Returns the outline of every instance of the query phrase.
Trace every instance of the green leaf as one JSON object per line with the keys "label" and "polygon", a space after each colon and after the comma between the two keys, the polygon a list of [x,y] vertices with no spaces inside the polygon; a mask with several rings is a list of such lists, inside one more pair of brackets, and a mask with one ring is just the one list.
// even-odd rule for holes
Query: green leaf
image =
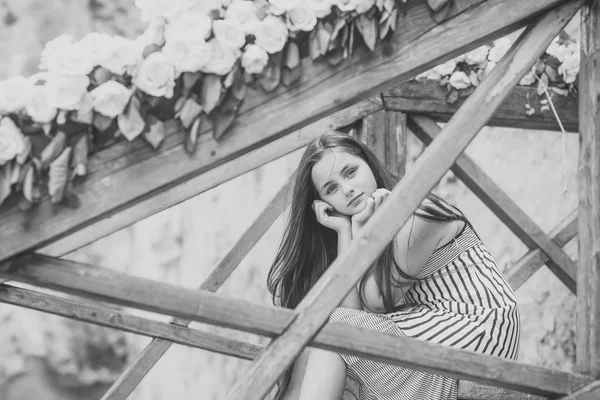
{"label": "green leaf", "polygon": [[34,180],[34,168],[31,164],[26,167],[26,171],[22,186],[22,193],[26,200],[30,203],[34,202],[33,192]]}
{"label": "green leaf", "polygon": [[64,132],[59,130],[54,137],[42,151],[40,156],[42,169],[47,169],[50,165],[64,150],[66,146],[67,142],[67,138]]}
{"label": "green leaf", "polygon": [[356,20],[356,26],[358,30],[361,34],[367,47],[372,51],[374,50],[376,45],[377,39],[377,30],[378,26],[377,22],[375,18],[369,18],[364,14],[359,16]]}
{"label": "green leaf", "polygon": [[319,23],[317,26],[317,35],[319,43],[320,54],[324,55],[326,54],[330,44],[333,28],[330,24]]}
{"label": "green leaf", "polygon": [[263,71],[259,79],[260,86],[267,92],[272,92],[279,84],[281,76],[281,65],[283,56],[281,51],[277,53],[273,54],[269,57],[268,63]]}
{"label": "green leaf", "polygon": [[21,174],[21,166],[20,164],[15,162],[12,166],[11,177],[10,182],[11,180],[11,185],[17,184],[19,182],[19,178]]}
{"label": "green leaf", "polygon": [[300,64],[295,68],[291,69],[283,66],[281,73],[281,82],[285,87],[290,86],[295,83],[299,81],[302,76],[303,68],[302,64]]}
{"label": "green leaf", "polygon": [[164,140],[166,136],[166,130],[163,122],[150,114],[147,129],[144,131],[143,136],[154,149],[158,149],[160,145]]}
{"label": "green leaf", "polygon": [[452,8],[452,2],[448,0],[437,0],[438,2],[443,3],[437,11],[433,11],[433,8],[432,11],[432,17],[435,22],[439,24],[446,20],[448,17]]}
{"label": "green leaf", "polygon": [[309,36],[308,49],[310,58],[314,61],[321,56],[321,48],[317,29],[313,29]]}
{"label": "green leaf", "polygon": [[184,103],[183,107],[179,113],[178,116],[184,128],[187,130],[198,117],[203,110],[202,106],[197,103],[193,98],[187,98]]}
{"label": "green leaf", "polygon": [[48,188],[52,203],[58,203],[62,201],[65,193],[66,186],[69,180],[69,160],[71,153],[71,147],[67,147],[63,151],[50,165]]}
{"label": "green leaf", "polygon": [[449,0],[427,0],[429,6],[434,13],[436,13],[442,9],[444,7],[450,4],[452,2]]}
{"label": "green leaf", "polygon": [[3,165],[0,165],[0,205],[9,197],[12,192],[12,186],[11,182],[12,174],[12,162],[8,162]]}
{"label": "green leaf", "polygon": [[195,154],[196,149],[199,135],[201,131],[203,121],[206,117],[205,113],[198,116],[193,122],[191,128],[185,130],[186,134],[185,142],[184,147],[188,154]]}
{"label": "green leaf", "polygon": [[207,114],[209,114],[219,103],[221,96],[221,92],[223,88],[220,77],[213,74],[209,74],[204,76],[202,83],[202,88],[200,94],[200,103]]}
{"label": "green leaf", "polygon": [[201,79],[203,74],[200,72],[185,72],[180,76],[182,76],[182,80],[183,84],[182,93],[183,97],[188,97],[190,92],[196,83]]}
{"label": "green leaf", "polygon": [[91,79],[94,85],[98,86],[111,80],[116,75],[107,69],[103,67],[100,66],[95,68],[91,74]]}
{"label": "green leaf", "polygon": [[286,68],[292,69],[296,68],[300,63],[300,55],[299,48],[297,44],[293,42],[289,42],[286,48],[285,53],[285,58],[283,64]]}
{"label": "green leaf", "polygon": [[73,152],[73,156],[71,162],[71,167],[75,169],[74,173],[73,178],[77,176],[85,176],[87,173],[87,166],[88,156],[90,145],[90,137],[87,133],[83,133],[80,137],[75,144]]}
{"label": "green leaf", "polygon": [[146,127],[146,122],[143,116],[141,102],[136,96],[132,96],[128,104],[123,113],[117,117],[117,122],[119,130],[127,139],[128,141],[132,141],[144,131]]}
{"label": "green leaf", "polygon": [[17,154],[16,160],[19,164],[23,164],[27,159],[27,157],[31,154],[32,148],[32,144],[30,138],[27,136],[24,137],[25,144],[25,148],[23,152],[18,155]]}
{"label": "green leaf", "polygon": [[219,109],[217,109],[211,114],[210,118],[213,123],[213,136],[216,141],[220,140],[225,134],[227,130],[232,123],[235,119],[237,112],[233,111],[228,112],[224,112]]}

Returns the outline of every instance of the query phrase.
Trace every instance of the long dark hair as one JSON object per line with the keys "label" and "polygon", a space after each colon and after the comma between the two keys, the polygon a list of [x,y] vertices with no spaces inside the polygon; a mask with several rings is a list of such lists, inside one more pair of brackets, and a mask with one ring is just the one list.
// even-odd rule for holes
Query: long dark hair
{"label": "long dark hair", "polygon": [[[312,168],[329,151],[334,149],[348,153],[363,159],[372,170],[378,188],[393,189],[399,179],[389,171],[368,147],[361,142],[342,132],[332,132],[310,141],[300,161],[296,175],[289,218],[286,225],[283,237],[268,275],[267,286],[273,297],[274,304],[291,309],[295,308],[337,256],[337,233],[319,224],[311,207],[313,201],[318,198],[318,193],[312,182],[311,176]],[[406,280],[413,280],[417,279],[405,273],[394,259],[393,241],[383,251],[360,281],[359,294],[363,303],[362,293],[367,277],[374,273],[377,284],[381,293],[386,312],[394,311],[393,289],[406,284]],[[429,194],[413,214],[430,221],[439,221],[466,220],[461,212],[434,194]],[[275,399],[281,399],[291,380],[291,367],[281,377]],[[400,276],[403,280],[395,277]]]}

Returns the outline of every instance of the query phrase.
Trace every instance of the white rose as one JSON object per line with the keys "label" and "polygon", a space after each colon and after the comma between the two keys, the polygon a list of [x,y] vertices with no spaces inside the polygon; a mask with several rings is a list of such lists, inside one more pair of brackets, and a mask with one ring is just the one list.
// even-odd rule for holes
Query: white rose
{"label": "white rose", "polygon": [[215,37],[223,47],[234,49],[240,49],[245,43],[245,31],[243,27],[239,22],[232,20],[217,20],[213,22],[213,32]]}
{"label": "white rose", "polygon": [[31,95],[32,87],[31,82],[22,76],[15,76],[0,82],[0,114],[6,114],[18,111],[23,108]]}
{"label": "white rose", "polygon": [[25,110],[35,123],[48,123],[54,120],[58,111],[54,103],[54,98],[51,91],[47,86],[34,86],[32,89],[32,93],[28,101],[25,106]]}
{"label": "white rose", "polygon": [[120,83],[111,80],[100,85],[90,92],[93,102],[93,107],[97,112],[110,118],[114,118],[123,113],[124,110],[132,95],[132,91]]}
{"label": "white rose", "polygon": [[451,76],[449,82],[451,86],[457,89],[463,89],[467,88],[471,85],[471,81],[467,74],[465,72],[461,71],[455,71]]}
{"label": "white rose", "polygon": [[258,21],[257,14],[257,10],[255,5],[253,1],[247,1],[245,0],[232,3],[227,9],[225,13],[225,19],[234,21],[242,25],[246,34],[253,34],[253,29]]}
{"label": "white rose", "polygon": [[150,21],[149,25],[143,33],[140,38],[141,42],[144,47],[152,45],[163,46],[165,43],[165,32],[167,23],[166,18],[162,17],[157,17]]}
{"label": "white rose", "polygon": [[519,85],[523,85],[526,86],[534,84],[536,81],[534,74],[530,71],[520,80]]}
{"label": "white rose", "polygon": [[120,75],[127,73],[132,74],[133,69],[140,61],[142,57],[142,49],[139,43],[126,38],[115,36],[110,43],[109,43],[100,65],[115,74]]}
{"label": "white rose", "polygon": [[47,69],[50,74],[75,76],[86,75],[90,73],[94,66],[92,55],[92,49],[84,42],[76,42],[64,46],[54,52],[45,59]]}
{"label": "white rose", "polygon": [[302,0],[269,0],[270,7],[269,10],[272,14],[278,16],[290,11]]}
{"label": "white rose", "polygon": [[24,135],[9,117],[5,117],[0,120],[0,165],[3,165],[10,161],[25,151],[27,147]]}
{"label": "white rose", "polygon": [[498,63],[511,47],[512,43],[511,39],[505,37],[494,41],[493,46],[490,51],[488,56],[488,60],[495,63]]}
{"label": "white rose", "polygon": [[212,54],[212,47],[203,40],[197,39],[195,40],[191,39],[185,40],[178,40],[168,41],[162,49],[162,51],[176,68],[178,73],[177,75],[182,72],[194,72],[198,71],[210,61]]}
{"label": "white rose", "polygon": [[133,84],[144,92],[157,97],[163,96],[170,99],[174,94],[175,80],[175,68],[165,54],[161,52],[156,52],[151,54],[145,59],[141,63],[137,72],[133,79]]}
{"label": "white rose", "polygon": [[496,64],[495,62],[488,62],[485,68],[485,76],[488,76],[492,71],[495,68]]}
{"label": "white rose", "polygon": [[457,65],[456,61],[453,59],[450,60],[433,68],[434,70],[440,74],[440,75],[445,76],[451,75],[454,71]]}
{"label": "white rose", "polygon": [[252,74],[257,74],[261,73],[268,62],[268,53],[258,45],[254,44],[248,46],[245,50],[243,55],[241,61],[242,66],[247,73]]}
{"label": "white rose", "polygon": [[335,0],[335,4],[339,10],[343,12],[347,12],[354,11],[356,8],[357,4],[357,0]]}
{"label": "white rose", "polygon": [[56,54],[64,51],[65,48],[69,48],[73,42],[73,38],[68,35],[62,35],[46,43],[45,47],[41,55],[41,60],[39,68],[42,70],[46,70],[48,67],[48,60],[56,57]]}
{"label": "white rose", "polygon": [[376,0],[356,0],[356,13],[361,14],[365,13],[371,9],[375,4]]}
{"label": "white rose", "polygon": [[256,29],[255,34],[255,43],[267,51],[267,52],[272,54],[281,51],[285,45],[288,37],[288,30],[286,26],[279,17],[267,16]]}
{"label": "white rose", "polygon": [[49,77],[46,86],[50,92],[52,97],[54,106],[60,109],[67,110],[75,110],[79,109],[82,98],[86,92],[91,80],[86,76],[62,76],[54,75]]}
{"label": "white rose", "polygon": [[579,72],[580,64],[580,52],[574,52],[567,55],[563,63],[559,66],[558,71],[563,77],[564,82],[568,84],[573,83],[576,79]]}
{"label": "white rose", "polygon": [[317,22],[317,18],[315,13],[306,3],[302,2],[296,5],[292,10],[288,11],[287,16],[287,24],[288,28],[292,31],[304,31],[308,32],[313,30]]}
{"label": "white rose", "polygon": [[207,15],[201,12],[188,11],[182,14],[175,19],[169,22],[165,31],[165,38],[167,41],[176,39],[197,38],[206,40],[210,35],[212,27],[212,19]]}
{"label": "white rose", "polygon": [[307,5],[310,7],[318,18],[323,18],[330,14],[333,5],[332,0],[305,0]]}
{"label": "white rose", "polygon": [[464,62],[470,65],[477,65],[483,63],[487,58],[489,51],[489,47],[486,45],[484,45],[467,53],[464,57]]}
{"label": "white rose", "polygon": [[222,47],[218,41],[213,37],[208,43],[211,47],[211,58],[207,64],[202,69],[203,72],[219,75],[224,75],[230,72],[238,59],[231,49]]}
{"label": "white rose", "polygon": [[113,42],[113,37],[103,33],[94,32],[89,34],[82,38],[79,42],[82,47],[86,47],[90,49],[91,53],[92,64],[95,66],[100,65],[106,56],[107,53],[112,46]]}

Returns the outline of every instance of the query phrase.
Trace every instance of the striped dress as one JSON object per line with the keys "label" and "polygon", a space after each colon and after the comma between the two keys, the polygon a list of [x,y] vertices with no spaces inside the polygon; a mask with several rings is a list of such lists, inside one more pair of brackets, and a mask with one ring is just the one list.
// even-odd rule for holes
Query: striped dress
{"label": "striped dress", "polygon": [[[330,320],[347,323],[395,335],[408,337],[457,348],[514,360],[518,355],[520,326],[518,309],[515,296],[503,275],[468,222],[454,240],[433,252],[415,282],[402,298],[403,310],[387,314],[378,314],[354,309],[339,307],[332,313]],[[341,354],[348,367],[346,390],[343,400],[455,400],[457,396],[457,383],[455,379]]]}

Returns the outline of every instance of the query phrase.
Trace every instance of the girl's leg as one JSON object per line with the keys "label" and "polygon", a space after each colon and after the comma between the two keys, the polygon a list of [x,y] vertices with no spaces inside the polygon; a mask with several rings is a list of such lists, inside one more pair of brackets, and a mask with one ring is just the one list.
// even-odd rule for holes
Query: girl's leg
{"label": "girl's leg", "polygon": [[305,371],[299,400],[311,400],[315,399],[330,400],[341,400],[343,396],[346,380],[346,365],[340,355],[334,352],[311,348],[309,352],[309,356]]}

